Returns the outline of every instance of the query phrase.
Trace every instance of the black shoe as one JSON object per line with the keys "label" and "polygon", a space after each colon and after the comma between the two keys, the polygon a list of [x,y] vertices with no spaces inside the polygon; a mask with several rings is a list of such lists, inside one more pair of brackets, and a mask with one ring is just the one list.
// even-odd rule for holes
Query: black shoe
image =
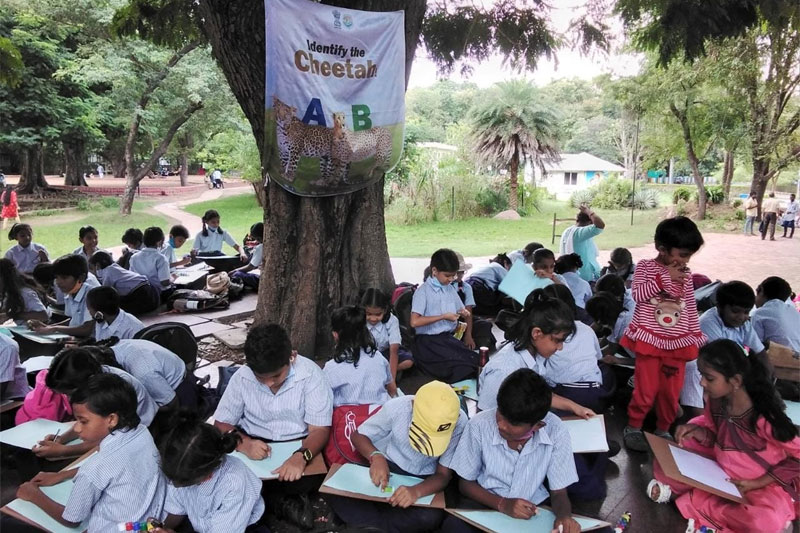
{"label": "black shoe", "polygon": [[621,448],[620,444],[617,441],[613,440],[608,440],[607,442],[609,449],[608,453],[608,457],[611,458],[615,456],[620,452]]}
{"label": "black shoe", "polygon": [[278,503],[278,517],[294,525],[303,529],[308,530],[314,526],[313,519],[313,515],[310,503],[306,494],[299,496],[287,496],[282,498]]}

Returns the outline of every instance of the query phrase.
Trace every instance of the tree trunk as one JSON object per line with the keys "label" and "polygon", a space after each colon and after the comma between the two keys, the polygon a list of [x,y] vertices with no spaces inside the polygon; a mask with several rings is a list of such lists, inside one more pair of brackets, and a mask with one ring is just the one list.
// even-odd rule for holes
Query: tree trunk
{"label": "tree trunk", "polygon": [[518,207],[518,183],[519,161],[519,154],[516,149],[509,166],[510,183],[509,190],[509,209],[516,211]]}
{"label": "tree trunk", "polygon": [[699,169],[699,161],[695,151],[688,118],[685,110],[678,109],[674,102],[670,102],[670,108],[673,114],[678,120],[682,129],[683,136],[688,159],[690,163],[693,175],[698,191],[698,208],[697,219],[702,220],[705,218],[707,198],[703,177]]}
{"label": "tree trunk", "polygon": [[69,186],[86,186],[87,184],[84,178],[85,159],[85,143],[81,141],[62,141],[64,153],[65,165],[65,178],[64,185]]}
{"label": "tree trunk", "polygon": [[769,179],[770,164],[767,158],[753,159],[753,176],[751,184],[751,191],[756,191],[758,203],[758,218],[760,221],[761,215],[761,208],[763,199]]}
{"label": "tree trunk", "polygon": [[188,157],[186,151],[179,153],[178,158],[180,169],[179,175],[180,179],[180,186],[184,187],[188,185]]}
{"label": "tree trunk", "polygon": [[43,188],[47,188],[48,184],[44,177],[42,150],[41,142],[26,148],[22,152],[22,165],[20,179],[16,188],[17,194],[39,194]]}
{"label": "tree trunk", "polygon": [[[352,194],[323,198],[306,198],[290,194],[270,179],[264,190],[265,255],[255,319],[256,323],[277,323],[286,328],[296,349],[309,356],[327,356],[331,347],[330,314],[335,307],[356,301],[359,290],[371,287],[392,290],[394,284],[385,236],[383,180]],[[214,54],[252,127],[262,158],[265,151],[264,97],[265,93],[264,2],[231,2],[227,0],[200,0],[199,7],[206,34],[211,43]],[[426,5],[425,0],[351,0],[331,2],[342,7],[375,11],[405,10],[406,84],[418,41]]]}
{"label": "tree trunk", "polygon": [[255,193],[258,205],[263,208],[266,203],[266,197],[265,188],[263,183],[259,181],[255,181],[251,183]]}
{"label": "tree trunk", "polygon": [[735,166],[734,155],[734,150],[726,150],[724,157],[723,182],[723,194],[725,203],[729,202],[731,185],[734,173]]}

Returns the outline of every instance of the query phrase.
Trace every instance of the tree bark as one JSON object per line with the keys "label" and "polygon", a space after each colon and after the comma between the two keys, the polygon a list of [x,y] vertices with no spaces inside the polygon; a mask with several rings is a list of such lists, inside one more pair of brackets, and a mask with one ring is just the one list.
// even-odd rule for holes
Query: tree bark
{"label": "tree bark", "polygon": [[698,208],[697,219],[702,220],[705,218],[707,198],[703,177],[699,169],[699,160],[696,154],[690,127],[686,110],[682,110],[677,107],[674,102],[670,102],[670,110],[680,123],[682,130],[688,160],[689,160],[693,175],[698,191]]}
{"label": "tree bark", "polygon": [[29,147],[25,148],[22,152],[22,165],[20,179],[16,188],[17,194],[39,194],[43,188],[49,187],[44,176],[42,152],[43,148],[40,142]]}
{"label": "tree bark", "polygon": [[[331,347],[330,314],[333,309],[346,303],[354,303],[360,290],[370,287],[392,290],[394,283],[385,236],[383,181],[351,194],[325,198],[305,198],[290,194],[270,179],[264,190],[265,262],[262,272],[255,323],[277,323],[286,328],[296,349],[309,356],[328,356]],[[262,158],[265,152],[265,91],[264,2],[230,2],[226,0],[200,0],[199,7],[205,30],[215,56],[252,127]],[[426,5],[425,0],[348,0],[328,3],[344,7],[374,11],[405,10],[406,84],[418,41]]]}
{"label": "tree bark", "polygon": [[184,187],[188,185],[188,152],[193,146],[193,138],[190,132],[185,132],[178,136],[178,142],[179,150],[178,159],[180,170],[179,174],[180,180],[180,186]]}
{"label": "tree bark", "polygon": [[85,143],[81,141],[68,141],[66,140],[62,142],[65,159],[65,179],[64,184],[67,186],[86,186],[87,184],[84,178],[85,160]]}
{"label": "tree bark", "polygon": [[518,207],[518,182],[519,160],[519,153],[516,149],[512,157],[509,167],[510,182],[509,191],[509,209],[516,211]]}
{"label": "tree bark", "polygon": [[726,203],[729,201],[731,185],[734,173],[735,166],[734,155],[734,150],[726,150],[724,157],[723,182],[723,188],[724,202]]}

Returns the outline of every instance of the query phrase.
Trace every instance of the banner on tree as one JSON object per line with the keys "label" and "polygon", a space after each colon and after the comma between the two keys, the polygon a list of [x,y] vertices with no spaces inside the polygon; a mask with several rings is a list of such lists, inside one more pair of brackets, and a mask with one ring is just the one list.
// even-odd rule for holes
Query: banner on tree
{"label": "banner on tree", "polygon": [[266,26],[266,161],[269,177],[291,192],[302,196],[326,196],[353,192],[374,182],[398,163],[403,146],[405,69],[404,12],[368,12],[329,6],[303,0],[265,0]]}

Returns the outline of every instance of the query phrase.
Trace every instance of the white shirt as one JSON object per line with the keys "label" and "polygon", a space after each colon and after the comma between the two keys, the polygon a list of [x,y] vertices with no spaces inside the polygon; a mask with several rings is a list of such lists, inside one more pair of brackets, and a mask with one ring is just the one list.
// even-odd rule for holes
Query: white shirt
{"label": "white shirt", "polygon": [[[33,289],[27,286],[21,288],[21,294],[23,301],[24,312],[45,312],[49,318],[50,314],[51,314],[49,308],[44,305],[38,293]],[[24,325],[27,321],[20,319],[16,319],[15,322],[18,325]]]}
{"label": "white shirt", "polygon": [[148,278],[141,274],[124,268],[116,263],[112,263],[108,267],[96,270],[96,276],[103,286],[114,288],[120,296],[126,296],[143,284],[148,282]]}
{"label": "white shirt", "polygon": [[5,257],[13,262],[19,271],[28,274],[32,273],[35,266],[40,263],[39,251],[41,250],[47,253],[46,248],[42,245],[37,243],[31,242],[27,248],[24,248],[18,244],[10,248],[6,252]]}
{"label": "white shirt", "polygon": [[751,320],[752,326],[759,338],[764,342],[774,342],[790,348],[796,351],[800,351],[800,312],[791,304],[777,299],[773,299],[768,301],[754,312]]}
{"label": "white shirt", "polygon": [[367,323],[367,327],[371,334],[379,350],[383,352],[389,349],[392,344],[401,344],[402,340],[399,325],[399,321],[396,316],[390,314],[388,319],[385,323],[381,321],[374,325]]}
{"label": "white shirt", "polygon": [[159,407],[163,406],[171,402],[175,397],[175,391],[185,377],[186,367],[183,361],[174,353],[151,341],[139,339],[129,339],[120,341],[112,347],[117,362],[131,375],[140,381],[150,396]]}
{"label": "white shirt", "polygon": [[89,290],[101,285],[93,275],[89,275],[77,293],[73,295],[65,295],[64,301],[65,305],[65,314],[70,317],[69,326],[71,327],[80,326],[92,319],[86,305],[86,296]]}
{"label": "white shirt", "polygon": [[326,362],[323,372],[333,391],[333,407],[344,405],[369,405],[374,404],[381,405],[390,399],[385,386],[392,382],[392,378],[389,364],[386,358],[378,351],[369,354],[362,348],[357,366],[356,364],[344,362],[338,363],[332,359]]}
{"label": "white shirt", "polygon": [[562,349],[556,352],[549,358],[537,357],[541,374],[551,387],[559,384],[580,383],[602,383],[602,375],[597,361],[603,357],[597,337],[592,328],[579,321],[575,321],[576,327],[576,333],[568,338],[565,342]]}
{"label": "white shirt", "polygon": [[263,244],[259,243],[256,247],[253,248],[250,261],[249,263],[252,267],[257,268],[261,268],[263,257]]}
{"label": "white shirt", "polygon": [[114,367],[106,365],[102,365],[103,372],[112,373],[117,375],[129,383],[134,388],[137,398],[137,414],[139,415],[141,424],[148,426],[151,424],[158,410],[158,406],[148,392],[142,383],[136,378],[124,370]]}
{"label": "white shirt", "polygon": [[115,319],[110,323],[103,321],[95,323],[95,340],[104,340],[115,336],[121,339],[132,339],[138,332],[144,328],[143,324],[139,319],[123,310],[120,309],[119,313]]}
{"label": "white shirt", "polygon": [[138,273],[146,277],[152,286],[160,293],[165,289],[161,281],[171,281],[169,264],[165,258],[157,248],[145,248],[131,257],[130,262],[130,270]]}
{"label": "white shirt", "polygon": [[21,366],[19,356],[19,347],[17,342],[7,335],[0,334],[0,383],[7,383],[6,388],[1,399],[15,399],[22,398],[32,389],[28,384],[25,368]]}
{"label": "white shirt", "polygon": [[541,370],[537,359],[526,349],[515,351],[513,342],[510,342],[492,356],[479,375],[479,394],[478,409],[485,410],[495,408],[497,404],[496,398],[501,384],[508,375],[521,368],[529,368],[540,374]]}
{"label": "white shirt", "polygon": [[586,303],[593,294],[590,284],[575,272],[567,272],[562,275],[573,296],[576,305],[580,308],[584,309]]}
{"label": "white shirt", "polygon": [[208,228],[207,232],[208,236],[204,236],[202,231],[196,234],[193,244],[193,249],[198,250],[200,256],[205,252],[221,252],[223,243],[226,243],[232,247],[236,245],[236,242],[232,236],[225,230],[218,228],[214,230]]}

